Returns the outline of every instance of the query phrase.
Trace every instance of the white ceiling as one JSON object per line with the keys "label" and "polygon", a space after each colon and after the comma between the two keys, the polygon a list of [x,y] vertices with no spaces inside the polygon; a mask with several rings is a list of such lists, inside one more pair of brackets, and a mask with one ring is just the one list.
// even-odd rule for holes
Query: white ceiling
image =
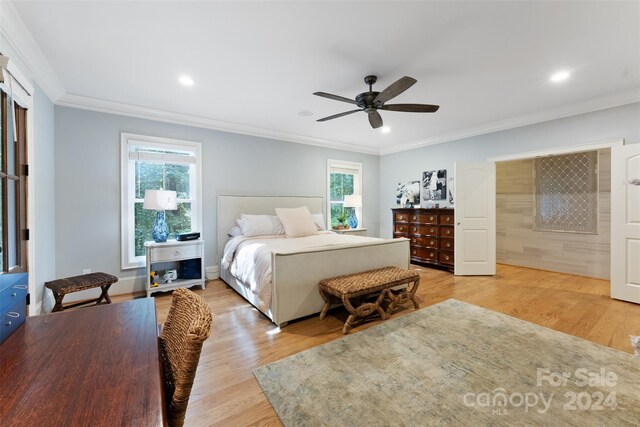
{"label": "white ceiling", "polygon": [[[13,3],[65,90],[58,104],[153,114],[205,126],[306,142],[349,144],[353,149],[386,153],[413,146],[640,100],[640,2],[521,2],[448,1],[436,2],[387,2],[155,1],[90,1],[84,2],[28,1]],[[353,109],[352,105],[312,96],[313,91],[324,91],[352,98],[367,89],[362,79],[369,73],[380,77],[373,90],[380,90],[406,74],[419,82],[392,102],[402,103],[430,103],[442,105],[436,114],[382,112],[385,124],[393,130],[387,135],[370,128],[364,112],[317,124],[318,118]],[[551,84],[548,76],[560,69],[572,70],[573,76],[562,84]],[[176,81],[181,74],[191,75],[197,84],[187,89]],[[297,115],[303,109],[314,113],[310,118]]]}

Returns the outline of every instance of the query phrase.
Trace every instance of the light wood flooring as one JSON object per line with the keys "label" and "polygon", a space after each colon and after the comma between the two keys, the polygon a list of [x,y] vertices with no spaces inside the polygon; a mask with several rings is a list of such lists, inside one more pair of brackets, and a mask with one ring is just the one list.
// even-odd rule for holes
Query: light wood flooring
{"label": "light wood flooring", "polygon": [[[324,321],[320,321],[316,316],[293,322],[281,330],[277,328],[239,295],[220,280],[209,281],[205,291],[197,290],[210,304],[214,317],[211,336],[204,346],[187,413],[186,426],[218,426],[282,425],[251,372],[255,368],[343,336],[341,331],[347,312],[342,308],[332,310]],[[629,334],[640,335],[640,306],[610,299],[608,281],[498,264],[496,277],[457,277],[447,272],[420,267],[421,284],[417,294],[422,308],[452,298],[506,314],[626,352],[632,352],[629,342]],[[170,294],[156,294],[159,321],[164,322],[171,300]],[[372,321],[356,327],[353,333],[375,325],[380,321]],[[393,314],[393,318],[413,311],[412,307]],[[121,301],[132,296],[118,296],[113,301]]]}

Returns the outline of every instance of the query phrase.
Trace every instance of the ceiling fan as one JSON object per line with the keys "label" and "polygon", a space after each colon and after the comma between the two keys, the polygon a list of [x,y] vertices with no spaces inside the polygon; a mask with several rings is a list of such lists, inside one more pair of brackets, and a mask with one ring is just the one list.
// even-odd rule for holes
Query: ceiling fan
{"label": "ceiling fan", "polygon": [[344,97],[323,92],[315,92],[314,95],[326,98],[358,105],[358,109],[353,110],[325,117],[317,120],[318,122],[322,122],[334,119],[362,111],[367,112],[370,124],[374,130],[383,126],[383,120],[378,110],[421,113],[431,113],[435,112],[439,109],[439,105],[419,104],[393,104],[385,105],[386,102],[392,99],[405,91],[417,82],[416,79],[406,76],[401,78],[389,86],[381,92],[372,91],[372,85],[376,83],[378,77],[371,75],[364,77],[365,83],[369,85],[369,91],[358,94],[354,100]]}

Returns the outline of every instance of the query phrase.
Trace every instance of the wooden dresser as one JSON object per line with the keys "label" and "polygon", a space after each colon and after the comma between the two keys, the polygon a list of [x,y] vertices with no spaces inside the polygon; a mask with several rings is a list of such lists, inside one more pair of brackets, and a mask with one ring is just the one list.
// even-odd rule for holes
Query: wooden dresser
{"label": "wooden dresser", "polygon": [[405,237],[410,239],[410,248],[411,262],[426,266],[436,266],[447,269],[452,272],[454,268],[454,209],[450,208],[422,209],[418,208],[401,208],[392,210],[393,214],[393,237]]}

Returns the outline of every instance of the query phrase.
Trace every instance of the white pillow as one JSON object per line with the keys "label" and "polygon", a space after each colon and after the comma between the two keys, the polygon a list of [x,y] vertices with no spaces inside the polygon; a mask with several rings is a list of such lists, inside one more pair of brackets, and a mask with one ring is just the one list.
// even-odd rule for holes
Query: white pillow
{"label": "white pillow", "polygon": [[238,225],[234,225],[228,232],[228,237],[232,238],[237,237],[243,235],[241,227]]}
{"label": "white pillow", "polygon": [[239,221],[239,225],[242,231],[242,234],[247,237],[251,237],[269,235],[281,235],[285,234],[283,226],[277,216],[269,215],[253,215],[241,214],[241,217]]}
{"label": "white pillow", "polygon": [[325,231],[326,229],[326,224],[322,213],[317,213],[319,214],[312,214],[312,217],[317,227],[318,231]]}
{"label": "white pillow", "polygon": [[310,236],[318,234],[317,226],[313,219],[309,210],[307,207],[301,207],[299,208],[276,208],[276,213],[285,231],[287,238]]}

